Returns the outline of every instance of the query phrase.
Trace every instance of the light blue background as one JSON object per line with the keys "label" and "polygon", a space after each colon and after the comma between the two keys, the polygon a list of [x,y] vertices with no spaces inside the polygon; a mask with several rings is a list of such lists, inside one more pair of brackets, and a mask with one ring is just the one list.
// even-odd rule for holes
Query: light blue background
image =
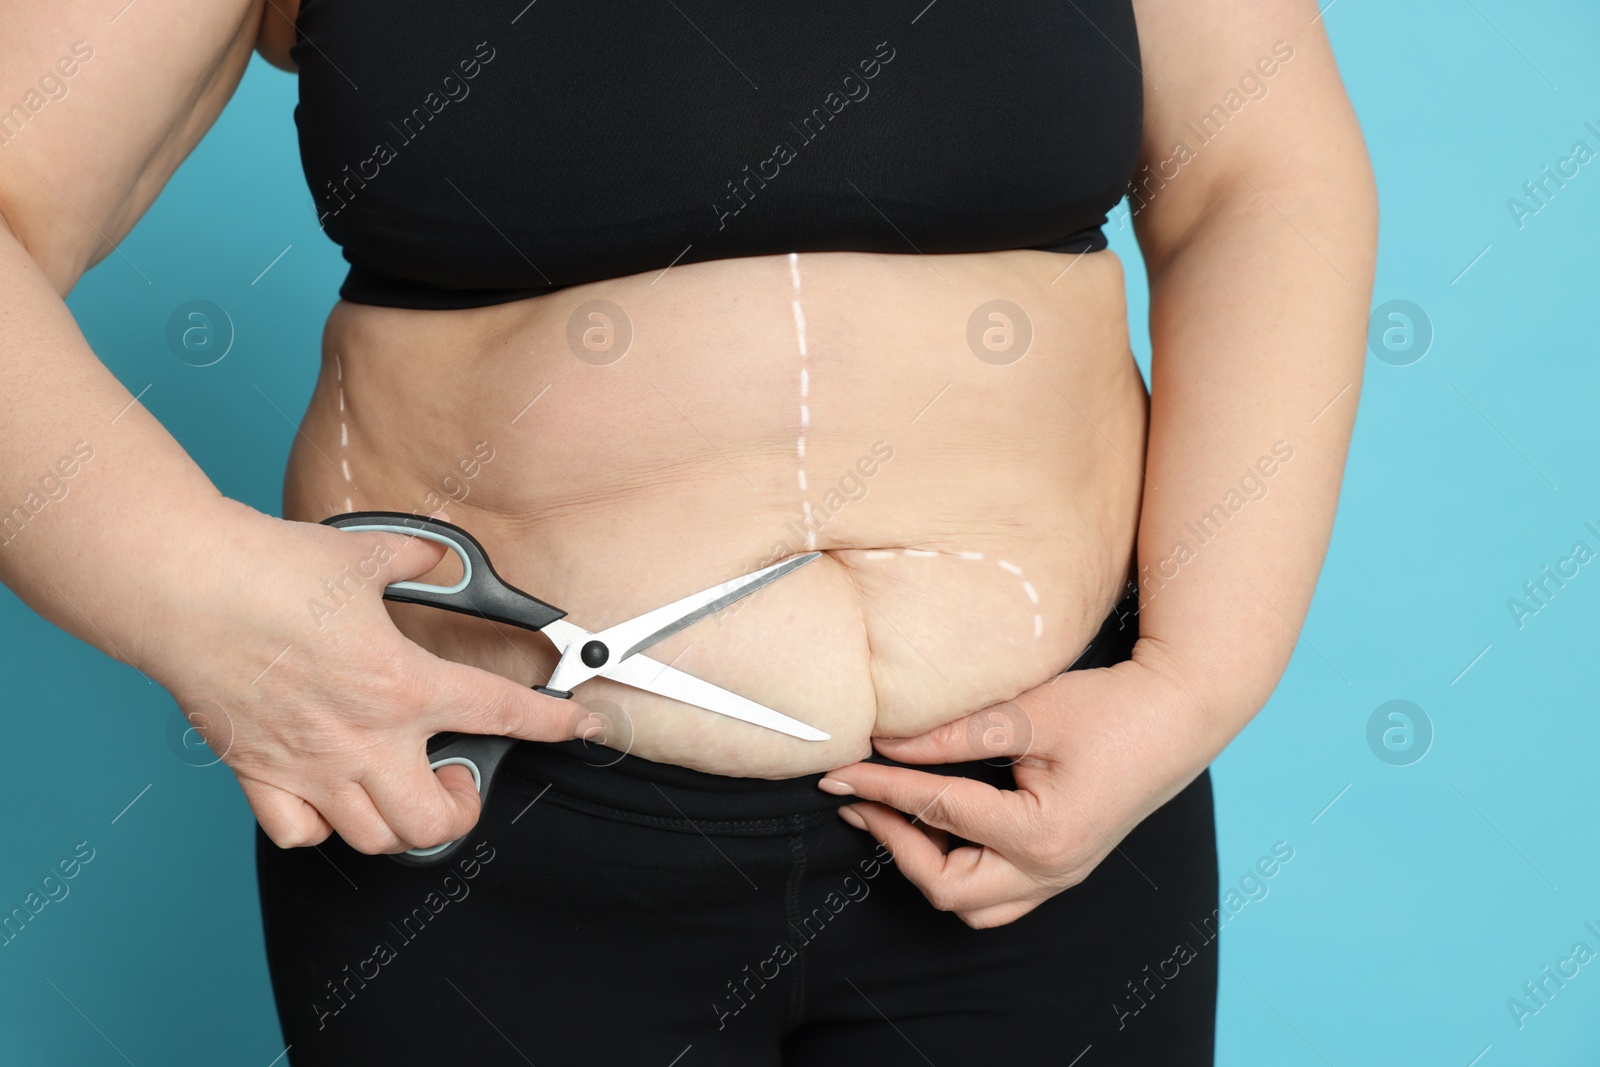
{"label": "light blue background", "polygon": [[[1600,564],[1591,564],[1519,632],[1505,602],[1581,538],[1599,550],[1600,476],[1596,472],[1596,238],[1600,230],[1600,163],[1590,164],[1519,231],[1505,202],[1580,139],[1600,150],[1595,48],[1600,22],[1592,3],[1468,0],[1402,5],[1336,0],[1325,19],[1368,139],[1382,195],[1382,243],[1374,304],[1405,298],[1425,309],[1436,335],[1424,360],[1401,368],[1370,358],[1344,497],[1326,569],[1298,653],[1270,705],[1216,764],[1224,884],[1284,839],[1296,856],[1225,929],[1218,1062],[1281,1065],[1574,1065],[1600,1062],[1600,965],[1590,964],[1519,1031],[1505,1002],[1581,939],[1600,949],[1583,922],[1600,920],[1596,699]],[[228,770],[186,766],[167,745],[174,703],[136,673],[59,633],[0,592],[0,677],[14,763],[0,779],[0,910],[10,910],[81,839],[97,849],[63,901],[49,905],[0,956],[0,1063],[100,1064],[138,1063],[267,1065],[282,1051],[259,943],[249,812]],[[97,352],[199,461],[225,493],[276,512],[286,451],[312,386],[322,321],[343,273],[336,249],[318,232],[298,165],[292,118],[294,80],[256,60],[219,123],[116,255],[86,276],[68,302]],[[175,359],[163,339],[168,313],[195,297],[224,305],[238,330],[232,353],[202,370]],[[1392,698],[1420,704],[1436,730],[1431,751],[1411,767],[1381,763],[1365,740],[1371,711]],[[1129,270],[1133,321],[1143,359],[1144,282],[1129,231],[1110,227]]]}

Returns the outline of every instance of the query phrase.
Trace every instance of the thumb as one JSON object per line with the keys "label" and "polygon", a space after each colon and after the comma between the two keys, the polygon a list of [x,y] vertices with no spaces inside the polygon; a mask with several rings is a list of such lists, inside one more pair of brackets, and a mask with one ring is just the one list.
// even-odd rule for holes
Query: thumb
{"label": "thumb", "polygon": [[901,738],[874,738],[873,743],[881,754],[899,763],[930,764],[1002,759],[1014,762],[1029,754],[1034,746],[1036,730],[1033,718],[1018,701],[1006,701],[979,710],[916,736]]}
{"label": "thumb", "polygon": [[449,551],[444,545],[420,536],[372,531],[363,531],[352,535],[363,540],[362,559],[377,567],[376,580],[382,585],[419,578],[435,568]]}

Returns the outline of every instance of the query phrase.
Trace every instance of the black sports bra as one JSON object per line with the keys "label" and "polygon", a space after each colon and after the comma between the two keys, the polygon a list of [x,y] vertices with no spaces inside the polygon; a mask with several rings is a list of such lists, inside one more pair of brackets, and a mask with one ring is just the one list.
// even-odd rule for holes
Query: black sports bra
{"label": "black sports bra", "polygon": [[355,302],[411,308],[462,308],[500,303],[583,283],[715,259],[805,251],[944,253],[1033,248],[1075,253],[1105,248],[1102,226],[1134,170],[1143,121],[1140,55],[1130,0],[743,0],[302,0],[292,56],[300,71],[296,120],[304,169],[322,225],[351,265],[340,295]]}

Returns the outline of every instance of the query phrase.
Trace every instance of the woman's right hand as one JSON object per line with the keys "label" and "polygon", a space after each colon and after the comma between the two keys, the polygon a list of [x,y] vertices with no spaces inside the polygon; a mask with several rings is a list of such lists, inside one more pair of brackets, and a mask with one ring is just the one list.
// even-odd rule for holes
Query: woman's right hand
{"label": "woman's right hand", "polygon": [[545,696],[499,675],[438,658],[401,635],[383,606],[382,593],[388,583],[419,578],[437,565],[446,549],[422,538],[277,520],[230,502],[223,527],[209,526],[188,546],[195,576],[143,620],[140,665],[172,694],[218,756],[233,769],[264,832],[281,847],[317,845],[334,832],[363,853],[392,853],[449,842],[466,834],[478,820],[480,801],[469,770],[458,765],[431,771],[426,746],[431,735],[451,731],[549,742],[583,736],[602,726],[579,704]]}
{"label": "woman's right hand", "polygon": [[[463,731],[544,740],[570,737],[585,711],[497,676],[435,658],[402,637],[379,602],[383,584],[427,572],[441,550],[424,541],[276,520],[224,499],[143,404],[99,362],[63,300],[89,267],[112,254],[223,109],[243,75],[261,30],[261,0],[173,0],[154,15],[146,4],[109,26],[105,4],[74,2],[9,7],[0,19],[0,99],[17,100],[40,71],[72,79],[72,101],[35,116],[0,155],[0,497],[10,523],[0,540],[0,580],[53,623],[138,667],[172,692],[237,775],[267,835],[281,846],[316,844],[335,831],[363,852],[395,851],[449,841],[472,827],[480,807],[465,768],[428,769],[425,742],[436,731]],[[350,602],[314,618],[308,605],[328,597],[324,584],[345,581]],[[389,557],[369,579],[349,580],[380,542],[389,542]],[[64,468],[81,445],[93,463],[73,476]],[[281,18],[268,39],[283,42]]]}

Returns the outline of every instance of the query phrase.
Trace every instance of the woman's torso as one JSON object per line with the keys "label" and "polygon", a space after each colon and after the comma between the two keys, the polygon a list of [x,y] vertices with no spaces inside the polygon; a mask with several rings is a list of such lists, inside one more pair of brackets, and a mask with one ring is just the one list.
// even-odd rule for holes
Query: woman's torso
{"label": "woman's torso", "polygon": [[[490,260],[510,250],[533,268],[541,235],[555,251],[559,289],[484,306],[445,310],[338,303],[325,330],[323,371],[289,464],[285,510],[295,520],[366,508],[426,512],[441,507],[485,544],[501,574],[594,630],[812,546],[825,556],[739,604],[660,643],[652,656],[830,731],[832,742],[807,743],[598,679],[577,694],[622,710],[606,741],[642,757],[726,774],[781,777],[827,769],[867,754],[871,735],[916,733],[1043,683],[1074,660],[1120,593],[1129,572],[1140,494],[1147,397],[1127,345],[1120,267],[1112,253],[814,251],[707,258],[573,285],[586,269],[582,244],[540,231],[504,204],[463,196],[488,224],[477,245]],[[346,249],[431,259],[448,281],[461,221],[429,227],[460,206],[419,205],[404,170],[387,170],[346,204]],[[435,652],[532,684],[546,678],[555,654],[546,640],[434,610],[395,607],[403,631]],[[784,174],[761,201],[770,242],[784,239],[783,180],[806,197],[801,171]],[[474,287],[539,288],[535,274],[505,265],[475,268]],[[391,162],[450,176],[419,139]],[[857,160],[866,189],[895,186],[872,156]],[[493,188],[468,159],[458,159],[457,190]],[[945,113],[943,137],[970,141],[975,117]],[[417,216],[414,246],[381,223],[408,210]],[[908,245],[940,245],[936,212]],[[521,162],[531,191],[549,186],[532,156]],[[662,241],[682,236],[657,215]]]}

